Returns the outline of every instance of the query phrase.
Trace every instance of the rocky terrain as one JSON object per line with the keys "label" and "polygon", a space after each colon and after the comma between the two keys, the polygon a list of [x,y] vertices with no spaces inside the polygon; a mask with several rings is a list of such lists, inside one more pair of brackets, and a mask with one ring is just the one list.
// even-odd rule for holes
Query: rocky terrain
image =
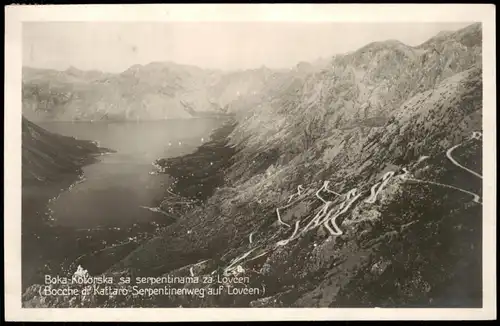
{"label": "rocky terrain", "polygon": [[[81,167],[94,161],[96,156],[111,150],[109,149],[101,148],[92,142],[80,140],[52,133],[40,127],[23,117],[22,122],[22,211],[23,215],[22,224],[23,256],[23,261],[33,261],[41,255],[39,239],[41,234],[51,235],[50,226],[50,213],[46,207],[47,202],[82,178],[82,172]],[[32,269],[27,266],[23,270],[23,283],[31,278]]]}
{"label": "rocky terrain", "polygon": [[[198,276],[202,278],[230,275],[249,277],[247,284],[231,284],[229,288],[257,288],[261,290],[247,295],[179,296],[101,296],[41,298],[38,293],[39,285],[34,285],[22,295],[25,306],[52,307],[369,307],[481,307],[482,289],[482,200],[482,157],[481,134],[482,104],[481,25],[474,24],[456,32],[442,33],[416,48],[392,40],[372,43],[358,50],[315,65],[302,63],[290,70],[270,73],[259,95],[248,92],[230,102],[236,116],[195,153],[185,157],[158,161],[161,171],[175,176],[179,181],[166,194],[174,193],[197,203],[179,215],[178,219],[104,272],[107,276]],[[177,288],[217,288],[220,284],[176,284]],[[120,284],[124,289],[136,284]]]}
{"label": "rocky terrain", "polygon": [[84,141],[49,132],[23,117],[22,120],[22,144],[23,184],[28,185],[32,185],[47,181],[53,180],[63,174],[74,175],[80,173],[80,167],[91,162],[95,156],[101,153],[104,153],[110,149],[99,148],[96,144],[90,141]]}
{"label": "rocky terrain", "polygon": [[135,65],[121,73],[115,74],[92,71],[87,72],[72,68],[61,71],[23,67],[23,114],[34,121],[133,121],[184,118],[192,118],[191,114],[186,110],[185,105],[198,112],[209,113],[231,112],[231,102],[246,94],[255,95],[261,92],[270,77],[271,71],[266,68],[237,72],[225,73],[218,71],[205,70],[195,67],[175,64],[170,62],[158,62],[145,65]]}

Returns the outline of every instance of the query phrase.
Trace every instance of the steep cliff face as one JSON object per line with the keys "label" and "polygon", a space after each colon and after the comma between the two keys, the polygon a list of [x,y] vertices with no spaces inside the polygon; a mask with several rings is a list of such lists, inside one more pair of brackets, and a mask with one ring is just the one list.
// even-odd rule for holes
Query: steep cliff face
{"label": "steep cliff face", "polygon": [[[77,304],[83,306],[96,306],[101,299],[108,306],[168,306],[199,307],[215,306],[270,307],[383,307],[424,307],[481,307],[482,156],[481,135],[482,100],[481,25],[475,24],[457,32],[442,34],[417,47],[410,47],[397,41],[372,43],[354,52],[314,64],[301,64],[291,70],[271,73],[264,92],[234,101],[238,113],[227,137],[212,144],[211,152],[231,152],[231,157],[218,172],[225,184],[216,183],[210,197],[110,269],[106,275],[157,276],[209,276],[224,273],[248,276],[251,283],[231,286],[266,289],[252,295],[174,296],[85,299]],[[196,161],[197,175],[185,175],[182,182],[195,188],[210,167],[211,154],[204,162],[201,154],[207,149],[200,147]],[[165,161],[166,172],[177,173],[191,163],[187,158],[180,167],[175,167],[175,160]],[[220,284],[177,284],[182,288],[211,288]],[[24,298],[36,302],[36,288],[31,288]],[[64,305],[65,298],[44,305]],[[190,187],[187,196],[197,191]]]}
{"label": "steep cliff face", "polygon": [[52,133],[40,127],[23,117],[22,120],[22,162],[23,182],[24,186],[57,179],[61,174],[78,174],[79,169],[82,165],[91,160],[94,155],[104,151],[91,142],[76,139]]}
{"label": "steep cliff face", "polygon": [[[95,143],[52,133],[38,126],[22,116],[22,249],[22,273],[22,280],[23,286],[30,282],[32,277],[36,273],[37,261],[48,262],[42,259],[44,252],[44,243],[39,241],[41,233],[50,238],[53,230],[49,227],[50,219],[50,213],[47,209],[47,203],[82,177],[81,167],[93,161],[96,155],[111,150],[98,147]],[[61,235],[54,235],[55,239]]]}
{"label": "steep cliff face", "polygon": [[23,113],[34,120],[150,120],[176,118],[190,118],[191,116],[184,108],[181,102],[186,103],[197,111],[218,112],[222,109],[228,112],[232,111],[230,105],[233,101],[247,94],[256,94],[264,88],[269,71],[265,68],[254,70],[230,73],[206,70],[195,67],[163,62],[144,65],[136,65],[119,74],[80,71],[74,68],[61,72],[28,68],[24,68],[23,81]]}
{"label": "steep cliff face", "polygon": [[312,73],[296,69],[275,79],[279,80],[267,90],[267,98],[254,108],[234,132],[235,143],[239,144],[242,139],[250,138],[245,144],[254,151],[254,146],[290,147],[290,144],[277,141],[270,145],[270,140],[284,138],[299,143],[311,143],[339,129],[345,129],[353,126],[382,127],[396,110],[407,111],[404,103],[419,94],[433,90],[445,80],[474,66],[481,68],[481,40],[474,43],[465,41],[470,33],[472,39],[479,39],[476,35],[481,25],[471,25],[467,30],[457,32],[444,39],[427,42],[420,46],[413,48],[396,41],[379,42],[370,44],[351,54],[335,56],[325,67],[318,66]]}

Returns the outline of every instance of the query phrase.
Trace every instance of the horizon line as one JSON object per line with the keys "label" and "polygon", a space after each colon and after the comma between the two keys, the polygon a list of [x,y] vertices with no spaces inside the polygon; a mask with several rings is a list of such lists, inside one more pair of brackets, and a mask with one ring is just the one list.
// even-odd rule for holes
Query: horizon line
{"label": "horizon line", "polygon": [[98,69],[83,69],[79,68],[74,64],[69,65],[66,69],[62,69],[43,67],[36,67],[22,64],[22,69],[26,68],[42,70],[50,70],[58,72],[65,72],[73,68],[82,72],[98,72],[108,74],[118,75],[128,71],[135,66],[145,67],[146,66],[156,64],[169,64],[200,69],[206,71],[210,71],[226,73],[234,73],[254,70],[267,69],[276,71],[292,69],[302,63],[307,63],[311,64],[315,62],[326,60],[331,60],[337,56],[346,56],[355,53],[364,48],[370,45],[378,43],[398,42],[407,47],[414,49],[421,46],[444,33],[448,33],[455,34],[466,29],[470,28],[475,25],[479,25],[482,30],[482,22],[471,22],[470,24],[462,28],[455,30],[443,30],[438,32],[431,37],[419,44],[413,46],[396,39],[386,39],[382,41],[373,41],[361,46],[354,50],[341,53],[337,53],[324,56],[320,56],[310,61],[302,60],[291,66],[281,67],[270,67],[264,64],[250,68],[229,69],[219,68],[210,68],[188,63],[181,63],[170,60],[160,61],[152,61],[144,64],[138,63],[132,64],[123,70],[117,71],[113,71]]}

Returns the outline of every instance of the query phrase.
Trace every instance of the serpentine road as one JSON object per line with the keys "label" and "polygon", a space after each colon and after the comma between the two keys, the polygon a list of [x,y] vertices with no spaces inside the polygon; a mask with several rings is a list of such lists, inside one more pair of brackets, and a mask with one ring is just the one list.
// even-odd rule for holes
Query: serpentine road
{"label": "serpentine road", "polygon": [[471,170],[465,167],[460,164],[453,158],[451,154],[452,154],[453,150],[460,146],[462,144],[458,144],[450,148],[446,153],[447,158],[455,165],[459,167],[482,179],[482,176],[474,171]]}
{"label": "serpentine road", "polygon": [[[333,201],[326,200],[319,194],[323,190],[338,196],[342,195],[328,189],[329,181],[325,181],[321,187],[315,193],[316,198],[323,202],[323,206],[299,233],[300,221],[296,221],[294,231],[288,239],[278,241],[274,247],[284,246],[302,234],[322,224],[328,230],[331,235],[338,236],[344,234],[336,223],[336,218],[347,211],[352,204],[363,194],[357,192],[356,188],[351,189],[345,196],[345,198],[338,207],[331,207]],[[407,177],[410,174],[407,168],[402,168],[403,173],[397,177],[402,180],[436,185],[457,190],[473,196],[473,201],[480,204],[480,196],[472,192],[453,186],[436,182],[415,179]],[[364,201],[370,204],[375,203],[378,193],[386,186],[390,179],[394,176],[395,172],[391,171],[382,176],[381,181],[372,186],[370,190],[370,197]],[[279,223],[290,228],[292,226],[282,221],[279,210],[290,207],[303,197],[302,191],[304,188],[300,184],[297,188],[297,192],[289,197],[288,204],[282,207],[276,208]],[[456,161],[452,155],[453,151],[463,143],[461,143],[452,147],[446,151],[447,158],[456,166],[482,179],[481,175],[467,168]],[[257,248],[253,248],[231,261],[229,265],[224,271],[224,275],[228,275],[234,272],[234,266],[238,263],[240,263],[253,252]],[[473,132],[471,139],[480,139],[483,135],[479,132]],[[253,260],[268,253],[269,249],[254,257],[248,260]],[[418,163],[428,158],[428,156],[423,156],[419,158]],[[249,237],[250,244],[254,243],[252,242],[253,231]],[[296,195],[298,197],[293,203],[292,200]],[[331,217],[330,217],[335,210],[337,212]]]}

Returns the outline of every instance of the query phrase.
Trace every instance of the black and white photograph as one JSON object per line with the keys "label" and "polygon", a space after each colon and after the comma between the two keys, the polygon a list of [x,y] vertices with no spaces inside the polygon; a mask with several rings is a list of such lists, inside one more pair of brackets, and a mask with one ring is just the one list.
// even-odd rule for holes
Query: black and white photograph
{"label": "black and white photograph", "polygon": [[495,213],[484,211],[485,196],[495,197],[494,174],[485,175],[484,166],[496,149],[483,146],[485,130],[486,105],[484,70],[495,70],[484,62],[484,22],[460,16],[434,21],[299,21],[243,20],[239,21],[111,20],[46,20],[21,22],[19,57],[19,135],[20,217],[20,245],[20,306],[27,313],[33,308],[424,308],[485,309],[485,284],[491,283],[496,296],[495,280],[485,279],[484,260],[495,261],[495,256],[485,256],[484,228],[495,228]]}

